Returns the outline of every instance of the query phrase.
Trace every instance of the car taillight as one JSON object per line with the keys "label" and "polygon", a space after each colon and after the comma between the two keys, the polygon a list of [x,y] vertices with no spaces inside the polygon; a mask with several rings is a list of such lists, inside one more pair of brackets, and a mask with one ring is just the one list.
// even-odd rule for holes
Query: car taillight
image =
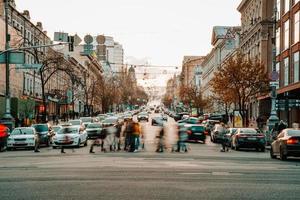
{"label": "car taillight", "polygon": [[207,135],[208,135],[208,131],[204,131],[204,134]]}
{"label": "car taillight", "polygon": [[192,131],[188,130],[187,133],[187,134],[191,135],[189,134],[192,134]]}
{"label": "car taillight", "polygon": [[287,140],[287,144],[298,144],[299,142],[299,140],[295,138],[291,138]]}
{"label": "car taillight", "polygon": [[243,138],[247,137],[247,135],[239,134],[238,133],[236,137],[239,138]]}
{"label": "car taillight", "polygon": [[262,134],[260,134],[256,137],[260,138],[264,138],[266,136]]}
{"label": "car taillight", "polygon": [[0,132],[0,137],[7,137],[9,135],[5,132]]}

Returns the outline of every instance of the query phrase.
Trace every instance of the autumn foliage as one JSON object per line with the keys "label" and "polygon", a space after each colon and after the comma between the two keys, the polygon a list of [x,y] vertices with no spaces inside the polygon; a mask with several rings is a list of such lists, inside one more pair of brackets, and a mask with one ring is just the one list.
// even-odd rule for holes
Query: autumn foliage
{"label": "autumn foliage", "polygon": [[252,60],[246,59],[246,57],[238,53],[233,57],[229,58],[221,68],[216,72],[214,77],[211,82],[214,94],[220,98],[224,103],[235,103],[238,107],[240,113],[243,119],[244,125],[248,124],[247,123],[247,111],[248,105],[251,99],[260,93],[267,91],[269,81],[268,76],[266,72],[265,67],[258,59]]}

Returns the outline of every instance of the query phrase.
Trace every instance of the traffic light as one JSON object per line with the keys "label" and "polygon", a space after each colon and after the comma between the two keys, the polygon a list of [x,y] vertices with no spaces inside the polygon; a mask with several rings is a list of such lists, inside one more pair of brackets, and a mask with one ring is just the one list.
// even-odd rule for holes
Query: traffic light
{"label": "traffic light", "polygon": [[75,51],[74,50],[74,36],[68,36],[69,50],[71,52]]}

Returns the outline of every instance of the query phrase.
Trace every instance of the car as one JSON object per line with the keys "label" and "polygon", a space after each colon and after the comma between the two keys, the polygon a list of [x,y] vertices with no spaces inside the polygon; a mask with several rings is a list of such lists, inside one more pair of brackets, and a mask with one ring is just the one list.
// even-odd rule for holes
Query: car
{"label": "car", "polygon": [[0,124],[0,152],[5,149],[7,145],[7,141],[9,134],[9,129],[4,125]]}
{"label": "car", "polygon": [[68,124],[71,124],[73,126],[77,126],[81,128],[81,129],[85,129],[85,127],[82,121],[83,120],[78,119],[76,120],[70,120],[69,119]]}
{"label": "car", "polygon": [[118,117],[110,117],[106,118],[104,121],[103,120],[101,124],[103,128],[112,126],[116,126],[119,122],[120,124],[120,121]]}
{"label": "car", "polygon": [[142,112],[138,114],[137,117],[138,122],[143,121],[147,121],[148,122],[149,120],[149,116],[147,112]]}
{"label": "car", "polygon": [[174,120],[177,121],[184,119],[182,117],[185,115],[189,115],[189,113],[187,112],[182,112],[180,113],[176,113],[174,116]]}
{"label": "car", "polygon": [[79,148],[82,144],[85,146],[87,146],[87,132],[79,127],[80,126],[67,126],[65,127],[64,127],[57,132],[53,138],[53,143],[52,145],[53,149],[63,146],[70,147],[75,147]]}
{"label": "car", "polygon": [[160,109],[158,108],[156,108],[154,112],[155,113],[160,113]]}
{"label": "car", "polygon": [[190,117],[186,118],[182,120],[177,121],[177,123],[193,124],[200,124],[200,122],[198,118],[194,117]]}
{"label": "car", "polygon": [[221,122],[217,120],[205,120],[201,123],[205,126],[205,130],[207,135],[211,135],[211,132],[213,128],[215,125],[215,124],[219,124]]}
{"label": "car", "polygon": [[102,129],[102,127],[100,123],[91,123],[87,125],[86,130],[88,137],[88,139],[97,139],[101,133]]}
{"label": "car", "polygon": [[54,134],[54,133],[50,125],[48,124],[34,124],[31,126],[35,129],[36,133],[37,134],[41,137],[39,137],[40,141],[40,144],[44,144],[48,147],[50,146],[51,142],[51,138]]}
{"label": "car", "polygon": [[9,136],[7,142],[7,150],[13,150],[19,148],[25,148],[34,149],[36,141],[36,129],[32,127],[20,127],[14,129]]}
{"label": "car", "polygon": [[285,129],[280,132],[278,136],[274,136],[274,140],[271,145],[270,153],[270,157],[274,159],[278,156],[279,156],[281,160],[285,160],[289,157],[292,156],[296,157],[300,157],[300,130],[298,129]]}
{"label": "car", "polygon": [[93,122],[93,121],[92,117],[81,117],[80,119],[85,127],[87,127],[88,124]]}
{"label": "car", "polygon": [[220,124],[216,124],[212,130],[210,135],[211,141],[211,142],[215,143],[220,142],[224,139],[224,136],[227,132],[226,128]]}
{"label": "car", "polygon": [[186,131],[188,135],[188,140],[193,141],[203,141],[201,142],[205,143],[206,137],[206,136],[204,132],[205,132],[205,127],[199,124],[185,124],[184,127],[186,127]]}
{"label": "car", "polygon": [[161,117],[156,117],[152,118],[151,125],[154,126],[158,126],[156,125],[161,126],[162,126],[165,121],[167,121],[166,118],[164,118],[160,116]]}
{"label": "car", "polygon": [[254,148],[258,151],[259,150],[263,152],[265,151],[266,140],[265,135],[253,128],[239,128],[235,131],[237,132],[232,136],[231,148],[237,150],[238,150],[241,148]]}

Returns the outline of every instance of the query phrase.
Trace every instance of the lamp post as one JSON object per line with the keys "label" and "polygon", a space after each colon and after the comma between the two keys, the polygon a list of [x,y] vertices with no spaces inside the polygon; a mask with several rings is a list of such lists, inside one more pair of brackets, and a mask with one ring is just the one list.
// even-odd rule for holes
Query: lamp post
{"label": "lamp post", "polygon": [[10,40],[10,36],[8,26],[8,14],[9,0],[4,0],[5,6],[5,35],[6,41],[5,46],[6,54],[5,52],[6,76],[6,82],[5,101],[5,113],[2,118],[2,123],[8,126],[10,129],[11,131],[14,127],[14,120],[11,114],[11,107],[10,88],[10,77],[9,60],[9,56],[10,52],[8,50],[10,47],[10,43],[9,45]]}
{"label": "lamp post", "polygon": [[275,124],[279,122],[279,119],[277,115],[276,106],[277,91],[276,90],[276,84],[274,84],[274,81],[278,81],[278,74],[276,70],[276,31],[277,13],[277,6],[275,2],[274,5],[274,13],[273,20],[274,18],[273,25],[273,29],[272,48],[272,60],[273,58],[272,67],[271,80],[270,84],[271,90],[271,96],[270,94],[271,100],[271,111],[270,116],[268,120],[268,126],[270,131],[274,128]]}

